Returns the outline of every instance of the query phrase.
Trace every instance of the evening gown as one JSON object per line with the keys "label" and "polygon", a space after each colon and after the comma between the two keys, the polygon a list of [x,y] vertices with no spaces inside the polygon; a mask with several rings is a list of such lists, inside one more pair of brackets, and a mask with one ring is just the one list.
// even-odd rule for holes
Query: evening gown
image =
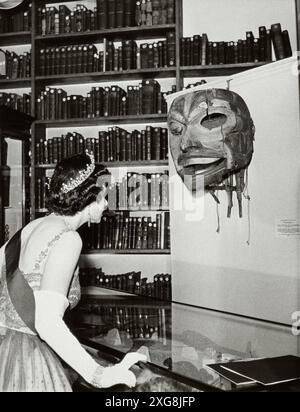
{"label": "evening gown", "polygon": [[[66,228],[55,236],[48,244],[47,248],[40,253],[31,273],[24,273],[19,268],[19,262],[21,247],[21,230],[17,232],[5,247],[5,255],[0,274],[0,392],[72,392],[71,385],[60,359],[48,345],[40,339],[35,329],[35,304],[33,292],[39,290],[42,277],[42,265],[52,247],[68,229]],[[76,270],[71,283],[67,297],[72,308],[80,301],[80,287],[78,275],[78,270]]]}

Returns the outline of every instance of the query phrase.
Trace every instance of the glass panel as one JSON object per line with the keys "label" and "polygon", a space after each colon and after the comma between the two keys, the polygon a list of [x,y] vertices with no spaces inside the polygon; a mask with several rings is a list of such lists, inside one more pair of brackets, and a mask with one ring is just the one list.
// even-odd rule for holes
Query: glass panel
{"label": "glass panel", "polygon": [[22,163],[22,153],[23,145],[22,141],[8,137],[7,137],[2,140],[2,174],[3,190],[4,220],[4,240],[5,242],[13,236],[24,224],[23,212],[24,206],[24,173]]}
{"label": "glass panel", "polygon": [[98,344],[100,349],[105,353],[105,348],[122,353],[138,350],[146,354],[151,363],[170,372],[175,372],[175,377],[187,378],[216,389],[227,390],[235,389],[234,385],[210,369],[207,365],[216,363],[242,359],[291,355],[298,355],[298,338],[294,336],[290,326],[272,323],[184,305],[174,304],[168,304],[145,299],[112,297],[108,298],[101,296],[84,296],[79,306],[71,315],[70,322],[73,332],[86,343]]}

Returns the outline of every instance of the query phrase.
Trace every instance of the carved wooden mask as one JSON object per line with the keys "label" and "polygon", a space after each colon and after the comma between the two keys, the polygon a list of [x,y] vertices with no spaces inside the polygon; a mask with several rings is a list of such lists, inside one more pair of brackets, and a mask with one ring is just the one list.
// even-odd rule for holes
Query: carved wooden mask
{"label": "carved wooden mask", "polygon": [[175,99],[170,108],[168,116],[168,124],[170,135],[170,148],[176,169],[178,173],[188,188],[192,190],[190,186],[191,179],[185,182],[184,175],[200,176],[204,178],[204,187],[209,190],[212,185],[217,185],[230,176],[246,168],[252,159],[255,128],[248,107],[240,95],[228,90],[215,88],[191,92]]}

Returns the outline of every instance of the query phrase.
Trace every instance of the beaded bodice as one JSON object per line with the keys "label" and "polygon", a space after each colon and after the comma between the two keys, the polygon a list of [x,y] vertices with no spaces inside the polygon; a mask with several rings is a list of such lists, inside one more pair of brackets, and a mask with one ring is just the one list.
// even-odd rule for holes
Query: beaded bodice
{"label": "beaded bodice", "polygon": [[[6,266],[3,262],[0,275],[0,337],[1,335],[1,326],[3,335],[3,327],[20,331],[25,333],[34,334],[34,332],[28,328],[18,314],[10,298],[6,280]],[[39,290],[43,274],[45,260],[54,244],[58,241],[65,232],[69,231],[69,229],[64,229],[51,240],[43,251],[39,255],[34,265],[33,270],[29,273],[25,273],[20,270],[19,267],[15,270],[22,274],[33,291]],[[75,307],[80,300],[81,294],[79,280],[79,272],[78,267],[74,273],[70,286],[68,294],[68,298],[71,308]]]}

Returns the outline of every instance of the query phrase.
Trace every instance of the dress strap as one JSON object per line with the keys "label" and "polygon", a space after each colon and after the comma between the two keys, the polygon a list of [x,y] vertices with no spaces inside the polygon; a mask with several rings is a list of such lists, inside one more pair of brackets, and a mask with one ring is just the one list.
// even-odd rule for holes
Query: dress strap
{"label": "dress strap", "polygon": [[35,263],[33,271],[39,271],[41,267],[41,264],[48,255],[50,250],[56,242],[60,239],[63,234],[70,231],[70,229],[69,228],[65,228],[59,233],[49,242],[48,243],[47,247],[42,251],[40,253]]}
{"label": "dress strap", "polygon": [[18,267],[21,247],[21,230],[19,230],[8,243],[5,248],[6,281],[8,292],[12,303],[16,311],[27,327],[28,326],[36,334],[35,325],[35,302],[33,292],[23,274]]}

